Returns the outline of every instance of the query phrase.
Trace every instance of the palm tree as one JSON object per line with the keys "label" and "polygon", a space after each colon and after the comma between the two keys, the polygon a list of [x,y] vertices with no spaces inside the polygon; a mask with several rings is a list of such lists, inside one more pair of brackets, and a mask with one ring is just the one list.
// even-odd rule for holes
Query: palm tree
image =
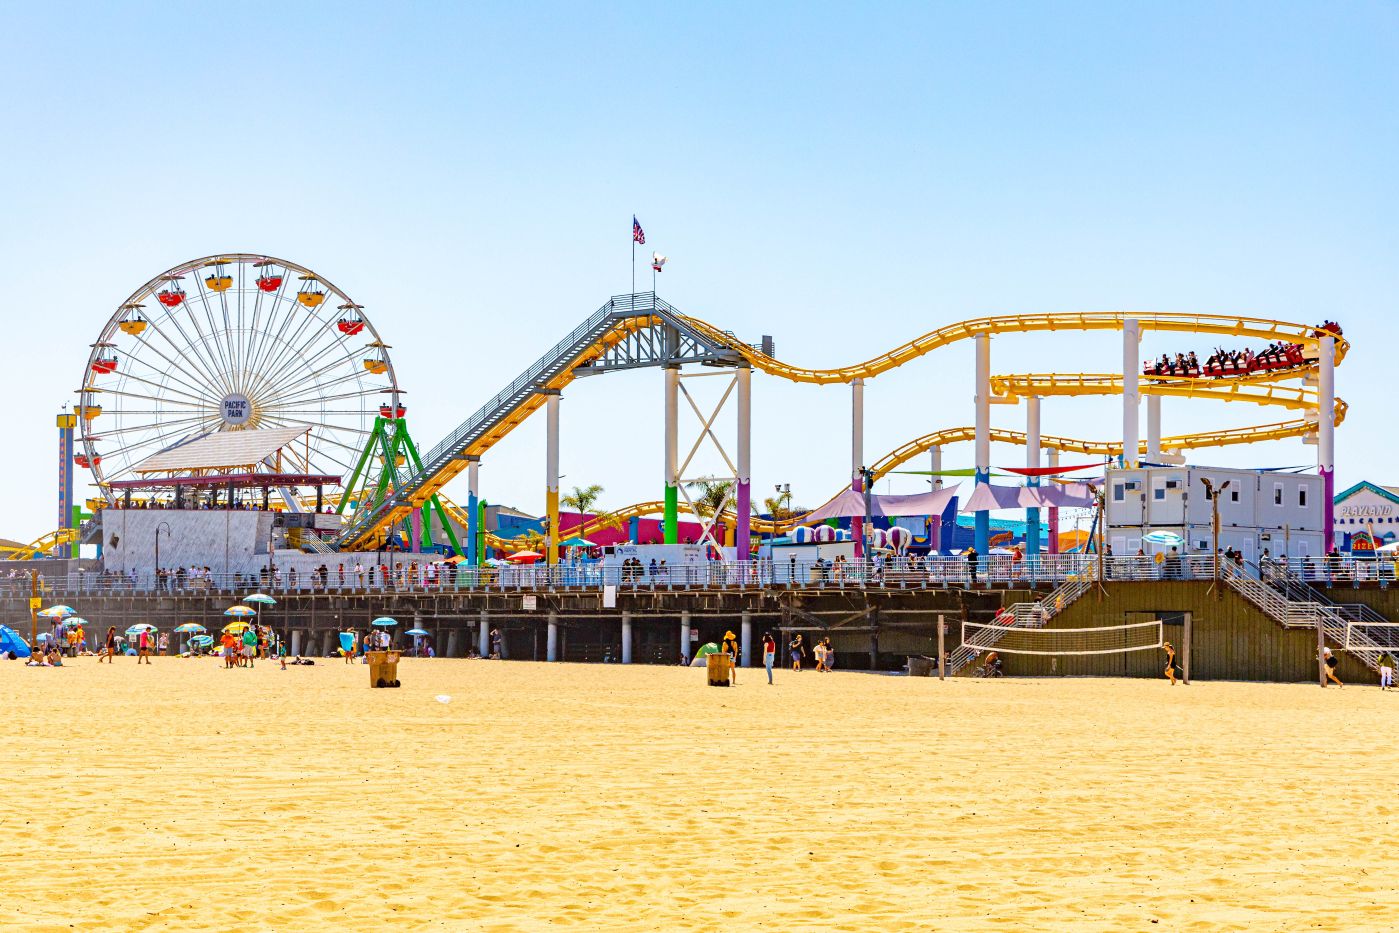
{"label": "palm tree", "polygon": [[699,494],[692,498],[698,512],[703,515],[714,515],[729,499],[734,483],[730,480],[698,480],[686,484],[686,488],[693,491],[697,490]]}
{"label": "palm tree", "polygon": [[[580,513],[580,524],[573,530],[580,535],[589,525],[594,529],[609,528],[622,529],[622,519],[614,513],[593,509],[604,490],[600,484],[593,484],[586,487],[574,487],[571,492],[561,497],[560,504]],[[592,519],[583,520],[589,514],[593,515]]]}
{"label": "palm tree", "polygon": [[582,515],[587,515],[605,490],[600,484],[593,484],[586,487],[573,487],[571,492],[561,497],[560,504],[576,511]]}

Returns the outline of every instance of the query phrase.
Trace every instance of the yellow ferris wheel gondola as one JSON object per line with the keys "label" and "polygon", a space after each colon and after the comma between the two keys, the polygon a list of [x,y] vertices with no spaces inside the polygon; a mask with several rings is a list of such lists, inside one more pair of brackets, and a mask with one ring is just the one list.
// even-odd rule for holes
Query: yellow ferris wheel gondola
{"label": "yellow ferris wheel gondola", "polygon": [[390,348],[388,345],[376,340],[366,345],[370,349],[380,351],[377,355],[363,358],[363,366],[369,372],[376,375],[385,373],[388,367],[386,350]]}
{"label": "yellow ferris wheel gondola", "polygon": [[223,263],[220,259],[206,264],[213,269],[210,274],[204,279],[205,286],[210,290],[217,293],[221,293],[229,290],[233,284],[233,277],[227,274],[223,267]]}
{"label": "yellow ferris wheel gondola", "polygon": [[138,336],[144,332],[148,324],[142,313],[143,305],[136,303],[129,303],[121,307],[126,314],[118,324],[118,328],[124,333],[131,336]]}
{"label": "yellow ferris wheel gondola", "polygon": [[308,275],[299,276],[303,283],[297,295],[298,302],[308,309],[316,309],[325,301],[325,292],[315,286],[319,283],[315,275]]}

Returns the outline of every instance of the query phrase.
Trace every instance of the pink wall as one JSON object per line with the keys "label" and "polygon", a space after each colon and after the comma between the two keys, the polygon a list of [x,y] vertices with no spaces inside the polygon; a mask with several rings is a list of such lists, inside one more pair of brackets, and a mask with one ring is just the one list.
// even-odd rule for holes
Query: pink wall
{"label": "pink wall", "polygon": [[[637,544],[663,543],[664,538],[661,520],[656,518],[639,518],[637,522],[639,539]],[[600,529],[588,535],[588,540],[600,545],[628,543],[630,522],[624,521],[621,529],[609,528]],[[585,519],[592,518],[591,514],[584,516],[570,512],[560,512],[561,539],[566,539],[573,535],[573,530],[579,527]],[[699,541],[702,527],[695,521],[680,521],[677,526],[679,543]]]}

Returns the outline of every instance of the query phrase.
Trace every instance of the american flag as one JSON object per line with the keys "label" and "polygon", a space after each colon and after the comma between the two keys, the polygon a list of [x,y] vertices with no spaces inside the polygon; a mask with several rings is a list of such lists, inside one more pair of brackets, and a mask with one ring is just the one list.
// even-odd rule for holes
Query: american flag
{"label": "american flag", "polygon": [[634,214],[633,219],[633,225],[632,230],[634,242],[643,245],[646,243],[644,231]]}

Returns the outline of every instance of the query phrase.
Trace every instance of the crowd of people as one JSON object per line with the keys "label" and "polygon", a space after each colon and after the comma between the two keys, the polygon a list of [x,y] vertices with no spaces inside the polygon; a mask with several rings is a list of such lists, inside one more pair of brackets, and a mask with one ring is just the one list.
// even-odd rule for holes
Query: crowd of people
{"label": "crowd of people", "polygon": [[[1144,375],[1185,377],[1217,377],[1239,375],[1252,372],[1279,370],[1305,365],[1308,359],[1301,344],[1275,341],[1262,351],[1255,353],[1252,349],[1232,350],[1217,346],[1202,366],[1194,350],[1187,353],[1163,354],[1159,359],[1146,361],[1143,366]],[[1327,320],[1313,330],[1313,335],[1318,338],[1328,335],[1340,336],[1342,332],[1340,324]]]}

